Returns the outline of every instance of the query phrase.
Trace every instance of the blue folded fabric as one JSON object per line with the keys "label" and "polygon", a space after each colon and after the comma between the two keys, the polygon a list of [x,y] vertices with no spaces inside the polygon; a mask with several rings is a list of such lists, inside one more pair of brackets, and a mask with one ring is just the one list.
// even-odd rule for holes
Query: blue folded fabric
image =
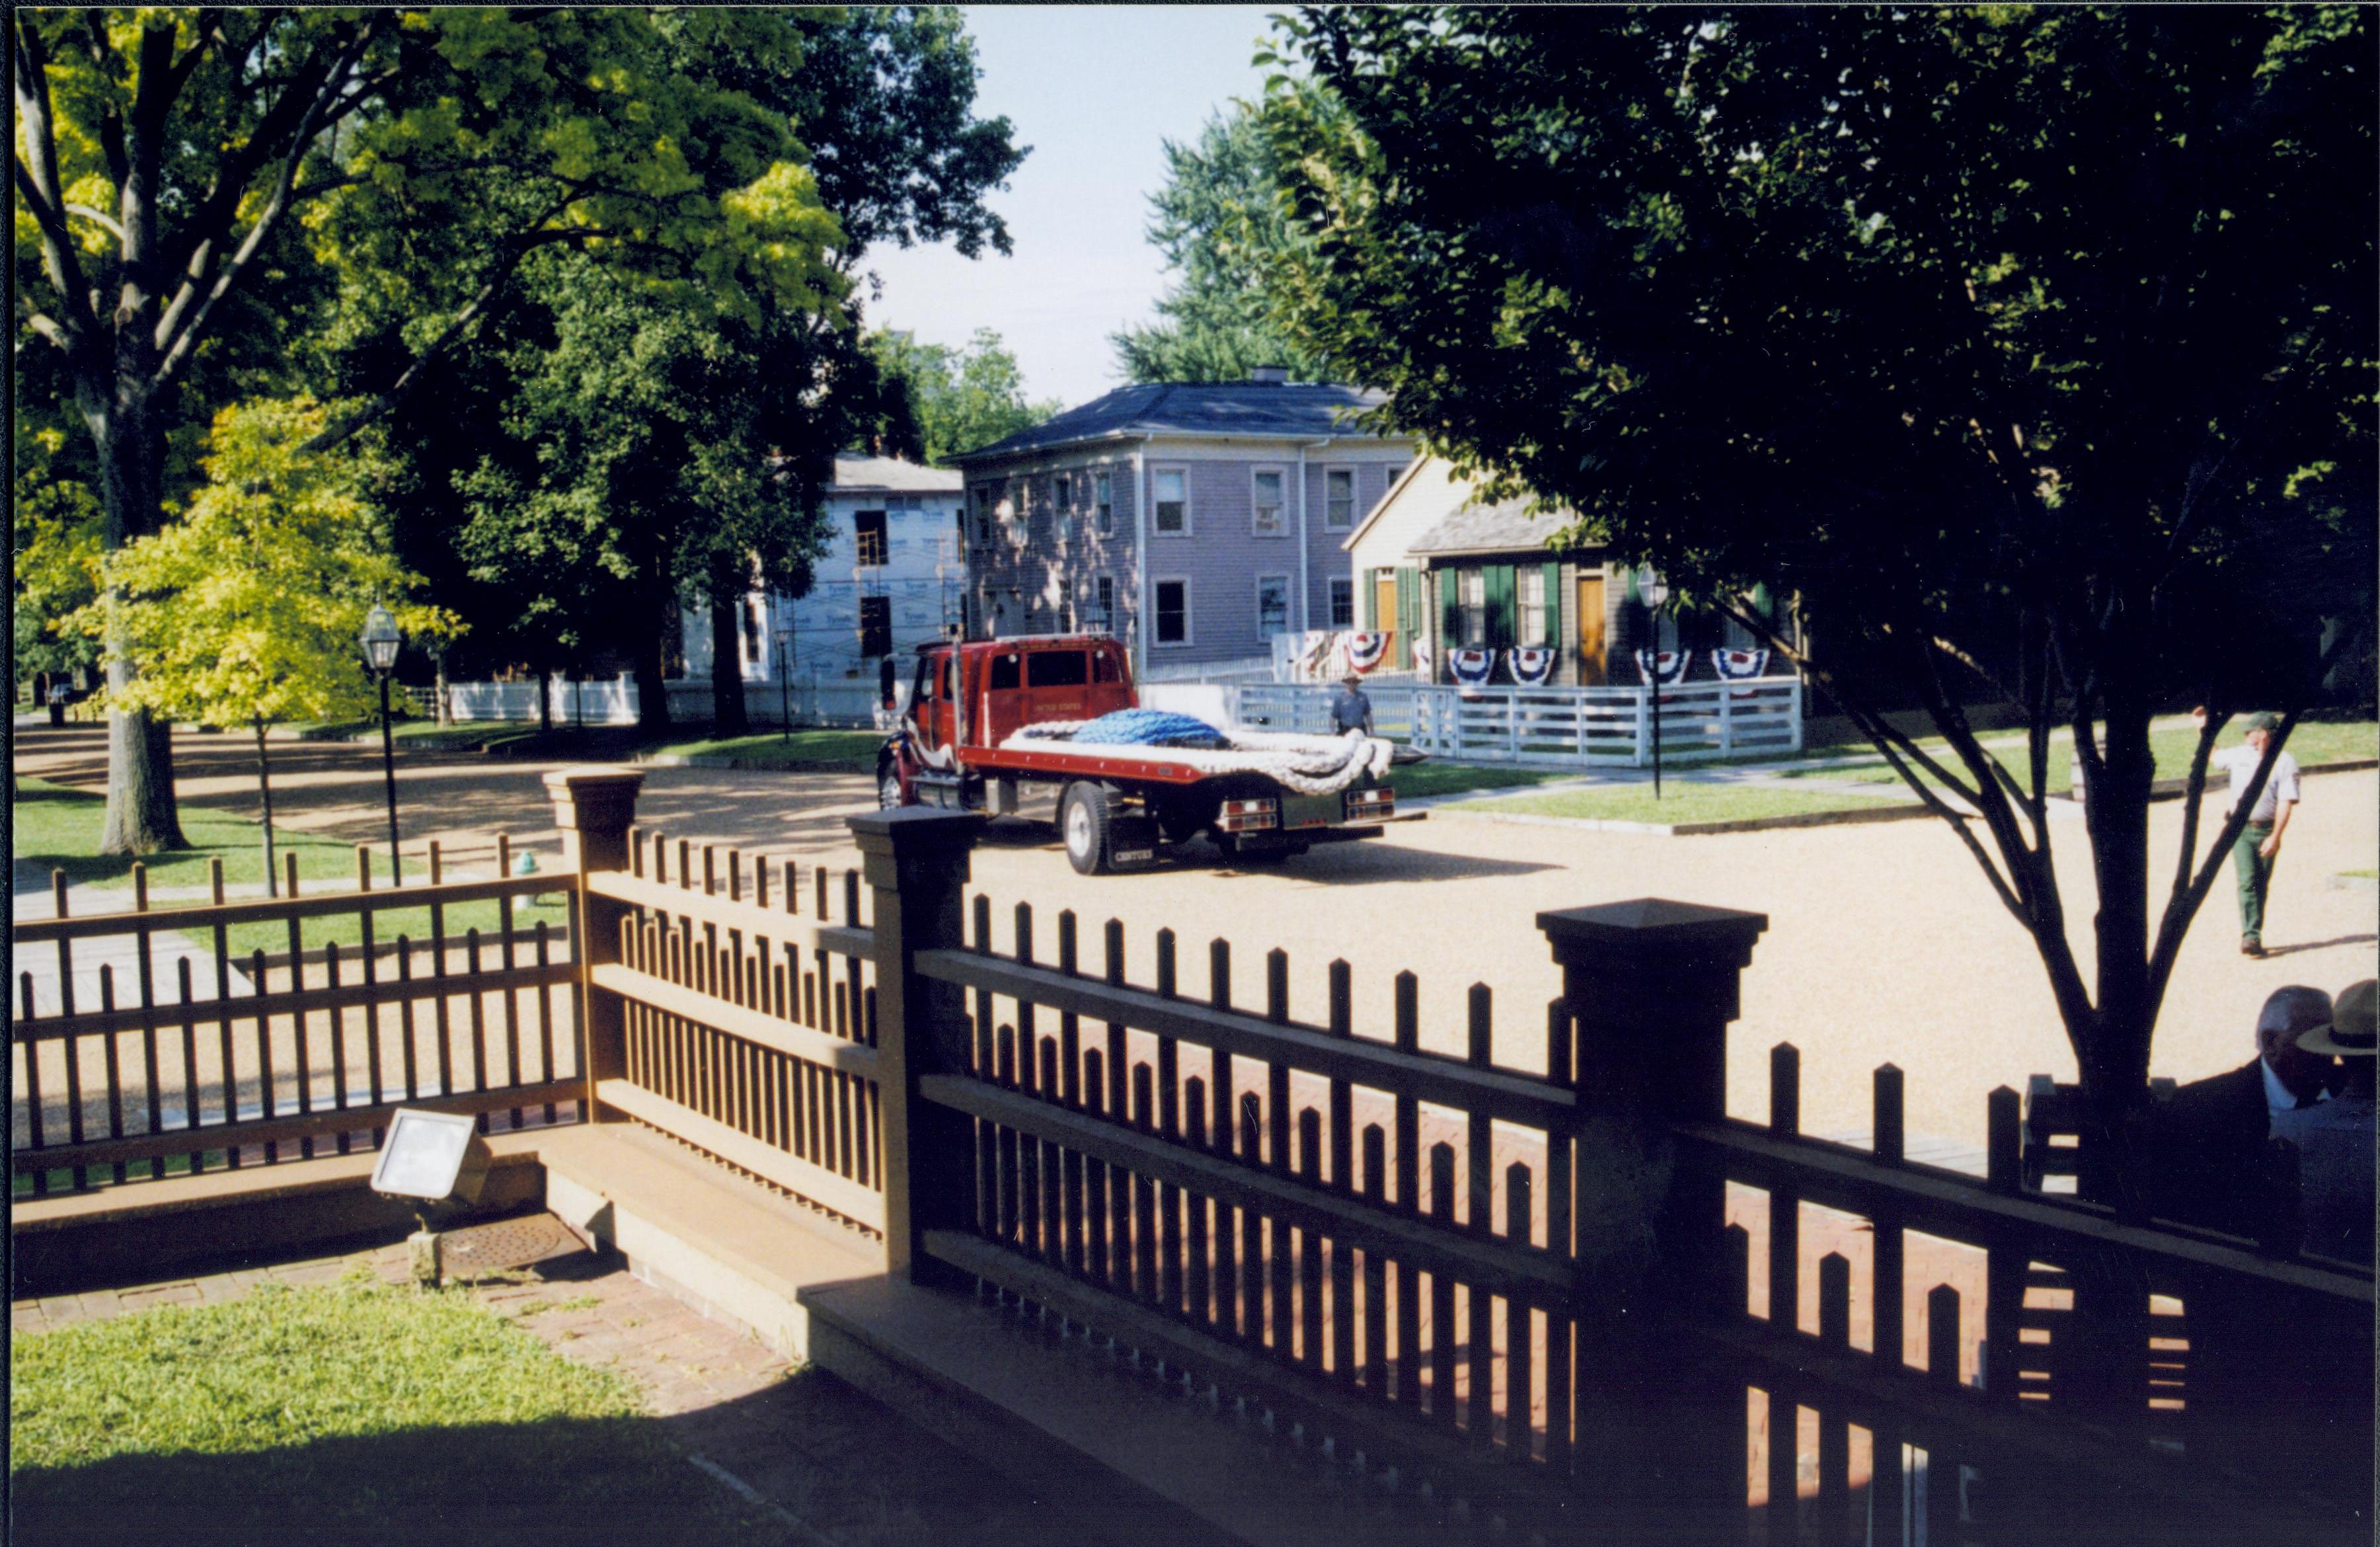
{"label": "blue folded fabric", "polygon": [[1151,709],[1134,709],[1111,713],[1089,723],[1075,732],[1070,739],[1076,744],[1135,745],[1223,749],[1231,744],[1223,732],[1190,715]]}

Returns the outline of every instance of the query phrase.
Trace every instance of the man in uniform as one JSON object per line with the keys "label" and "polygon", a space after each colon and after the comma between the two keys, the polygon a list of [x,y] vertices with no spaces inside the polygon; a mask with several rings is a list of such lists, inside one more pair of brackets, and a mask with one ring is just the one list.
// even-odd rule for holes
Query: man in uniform
{"label": "man in uniform", "polygon": [[1330,705],[1334,733],[1342,736],[1351,730],[1359,729],[1367,736],[1373,735],[1373,717],[1370,700],[1361,688],[1361,676],[1351,672],[1343,679],[1339,692],[1333,696]]}
{"label": "man in uniform", "polygon": [[[2236,842],[2233,854],[2241,925],[2241,953],[2252,957],[2264,957],[2263,924],[2271,875],[2282,838],[2300,797],[2299,767],[2286,750],[2280,752]],[[2243,746],[2214,751],[2209,765],[2228,771],[2231,788],[2226,816],[2237,809],[2261,761],[2271,736],[2280,728],[2278,716],[2261,713],[2248,721]],[[2202,707],[2192,714],[2203,725],[2205,713]]]}

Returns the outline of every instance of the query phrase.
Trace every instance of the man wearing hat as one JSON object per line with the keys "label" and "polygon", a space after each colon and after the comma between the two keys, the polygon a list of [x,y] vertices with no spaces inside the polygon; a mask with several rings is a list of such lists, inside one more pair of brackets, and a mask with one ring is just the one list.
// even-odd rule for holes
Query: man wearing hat
{"label": "man wearing hat", "polygon": [[2161,1216],[2240,1235],[2255,1235],[2268,1206],[2259,1180],[2267,1139],[2280,1115],[2327,1103],[2327,1083],[2333,1069],[2329,1058],[2300,1050],[2299,1037],[2331,1021],[2334,1011],[2328,995],[2319,989],[2291,984],[2273,992],[2261,1008],[2254,1033],[2256,1056],[2239,1068],[2183,1085],[2151,1112],[2154,1164],[2148,1177],[2153,1211]]}
{"label": "man wearing hat", "polygon": [[[2265,956],[2262,939],[2265,908],[2272,871],[2286,828],[2300,797],[2299,767],[2286,749],[2278,755],[2232,850],[2241,922],[2241,953],[2254,958]],[[2226,816],[2237,810],[2261,762],[2271,736],[2279,730],[2280,718],[2268,713],[2253,715],[2247,724],[2243,746],[2217,750],[2210,757],[2210,766],[2227,770],[2230,783]],[[2203,725],[2206,712],[2201,707],[2192,715]]]}
{"label": "man wearing hat", "polygon": [[2299,1035],[2295,1047],[2301,1055],[2339,1060],[2330,1101],[2272,1115],[2271,1136],[2290,1140],[2298,1147],[2305,1250],[2365,1263],[2372,1260],[2374,1194],[2374,981],[2363,980],[2340,992],[2329,1022]]}
{"label": "man wearing hat", "polygon": [[1339,692],[1332,696],[1330,706],[1334,734],[1343,735],[1351,730],[1359,729],[1367,736],[1373,735],[1373,711],[1368,696],[1362,691],[1360,675],[1351,672],[1343,678]]}

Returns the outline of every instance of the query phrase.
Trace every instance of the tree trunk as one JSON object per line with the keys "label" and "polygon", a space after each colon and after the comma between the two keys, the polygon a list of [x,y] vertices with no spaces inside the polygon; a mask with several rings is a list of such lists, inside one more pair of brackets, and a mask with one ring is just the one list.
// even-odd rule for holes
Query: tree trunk
{"label": "tree trunk", "polygon": [[[79,393],[95,445],[104,507],[103,545],[111,553],[158,529],[161,520],[164,438],[152,421],[145,386],[119,378],[117,387],[95,404],[101,394],[87,389]],[[108,711],[108,777],[100,854],[141,855],[188,846],[177,818],[171,755],[171,726],[158,724],[147,711]],[[135,665],[122,655],[120,640],[109,640],[105,671],[109,688],[121,689],[129,684]]]}
{"label": "tree trunk", "polygon": [[434,718],[436,725],[446,726],[454,723],[451,706],[448,695],[449,686],[446,668],[446,651],[443,647],[434,654]]}
{"label": "tree trunk", "polygon": [[255,723],[255,729],[261,797],[264,868],[268,896],[277,895],[273,829],[269,780],[269,765],[265,724],[261,720]]}
{"label": "tree trunk", "polygon": [[662,654],[665,611],[678,604],[663,563],[657,558],[650,565],[642,592],[636,605],[632,641],[635,677],[639,698],[638,723],[640,731],[651,736],[668,731],[671,722]]}
{"label": "tree trunk", "polygon": [[715,566],[711,580],[710,612],[712,655],[710,675],[713,699],[713,734],[720,737],[744,736],[749,729],[742,666],[741,614],[746,599],[734,590],[737,566],[723,564]]}

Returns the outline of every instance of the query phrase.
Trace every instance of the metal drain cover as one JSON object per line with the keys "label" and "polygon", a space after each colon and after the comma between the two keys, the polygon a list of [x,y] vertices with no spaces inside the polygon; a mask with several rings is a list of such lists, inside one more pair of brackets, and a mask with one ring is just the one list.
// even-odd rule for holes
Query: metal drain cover
{"label": "metal drain cover", "polygon": [[583,1250],[583,1244],[552,1213],[539,1213],[462,1227],[443,1234],[439,1249],[449,1275],[465,1276],[515,1270]]}

